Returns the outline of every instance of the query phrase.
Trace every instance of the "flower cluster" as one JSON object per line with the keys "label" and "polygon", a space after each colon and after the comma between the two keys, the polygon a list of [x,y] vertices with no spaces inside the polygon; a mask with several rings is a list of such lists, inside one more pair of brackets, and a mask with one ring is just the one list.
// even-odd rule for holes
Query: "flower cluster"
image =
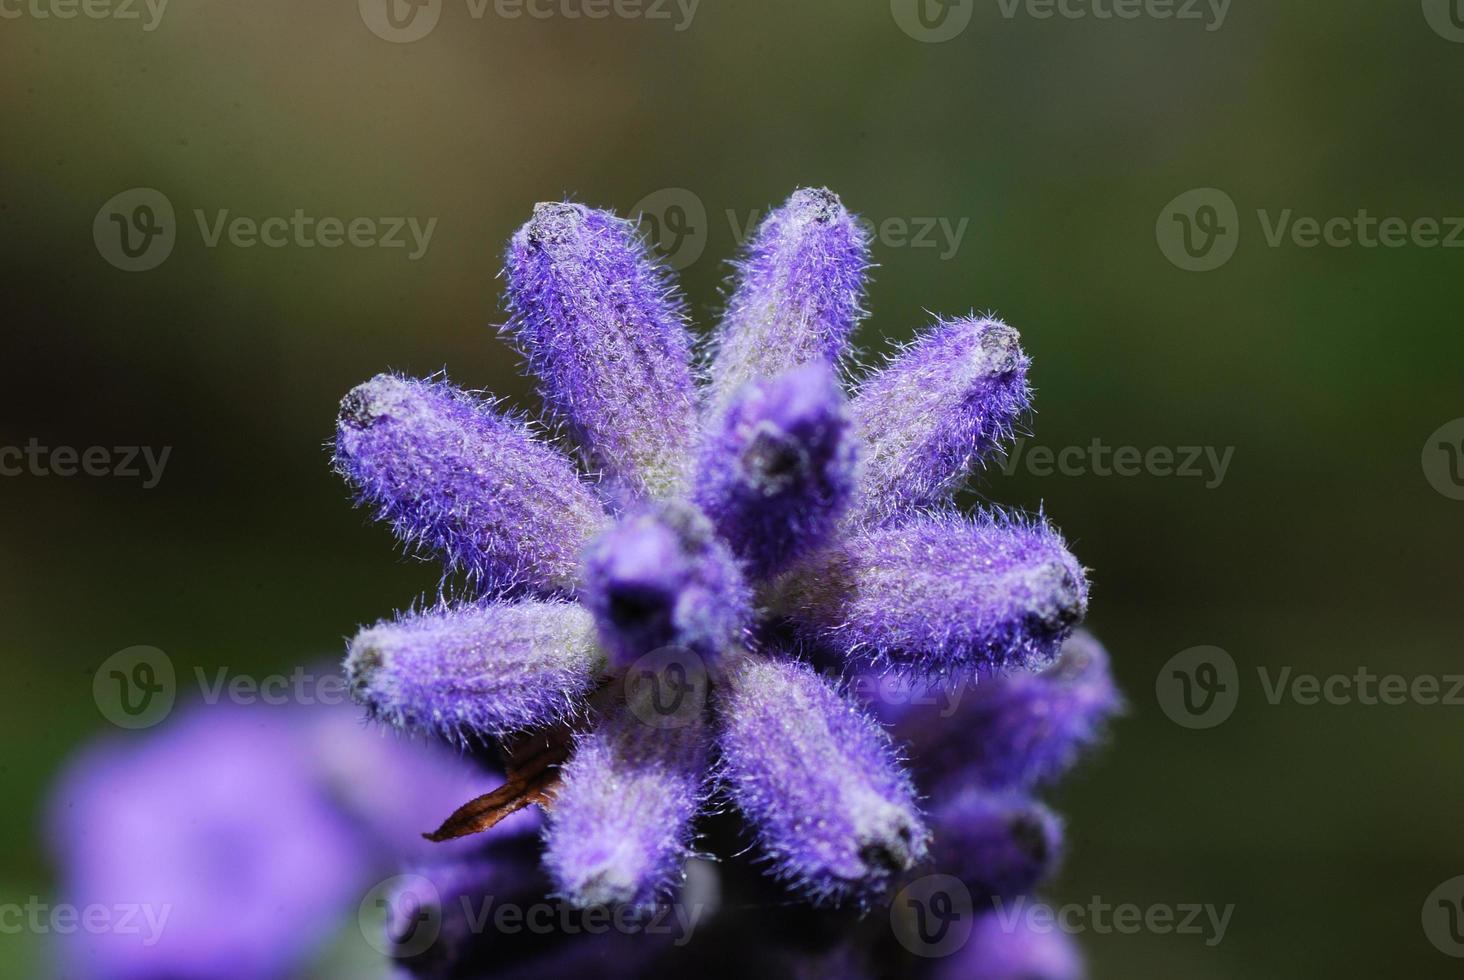
{"label": "flower cluster", "polygon": [[[509,775],[502,787],[464,805],[433,837],[442,840],[486,829],[528,803],[546,808],[542,861],[545,887],[572,907],[650,909],[674,894],[698,845],[698,822],[723,809],[738,813],[771,877],[815,907],[864,907],[924,868],[953,869],[981,900],[1030,890],[1061,850],[1059,821],[1026,794],[1067,767],[1118,704],[1101,647],[1074,629],[1087,611],[1086,572],[1044,518],[955,511],[951,498],[984,459],[1000,451],[1029,407],[1028,362],[1013,328],[986,316],[942,320],[852,384],[852,335],[862,315],[869,246],[858,222],[828,190],[800,190],[763,222],[738,266],[726,314],[699,365],[681,298],[630,222],[575,203],[540,204],[507,249],[508,334],[539,380],[548,426],[443,381],[382,374],[353,389],[342,401],[333,464],[411,551],[445,563],[444,600],[364,629],[350,643],[345,665],[354,696],[380,721],[464,745],[500,745]],[[878,717],[852,699],[844,681],[861,673],[977,685],[956,719],[935,720],[915,710]],[[456,865],[445,880],[473,882],[475,871]]]}

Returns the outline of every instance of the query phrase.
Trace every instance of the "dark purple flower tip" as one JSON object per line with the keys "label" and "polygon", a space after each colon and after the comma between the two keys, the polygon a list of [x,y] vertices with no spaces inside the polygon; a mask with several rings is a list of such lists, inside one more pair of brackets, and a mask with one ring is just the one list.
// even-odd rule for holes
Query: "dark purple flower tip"
{"label": "dark purple flower tip", "polygon": [[835,194],[825,189],[801,189],[763,221],[738,265],[733,295],[718,335],[709,395],[714,411],[719,411],[741,386],[754,378],[773,376],[789,368],[818,359],[837,366],[848,353],[850,336],[862,316],[866,273],[869,263],[867,235]]}
{"label": "dark purple flower tip", "polygon": [[1078,630],[1063,644],[1058,661],[1041,673],[1019,673],[982,679],[947,710],[921,709],[904,712],[896,725],[896,735],[910,745],[913,765],[924,787],[959,786],[975,783],[994,788],[1028,789],[1053,782],[1072,768],[1083,753],[1101,740],[1109,721],[1123,709],[1123,701],[1112,676],[1107,652],[1089,632]]}
{"label": "dark purple flower tip", "polygon": [[736,664],[720,694],[722,779],[730,795],[753,828],[776,877],[783,878],[816,903],[867,902],[884,892],[896,876],[918,863],[926,853],[928,835],[908,777],[896,759],[891,740],[877,723],[843,698],[806,664],[754,655]]}
{"label": "dark purple flower tip", "polygon": [[945,502],[979,461],[1012,437],[1017,422],[1031,405],[1027,376],[1030,359],[1021,351],[1019,333],[1000,321],[987,318],[964,318],[939,322],[862,383],[851,405],[856,426],[868,449],[857,520],[872,521]]}
{"label": "dark purple flower tip", "polygon": [[593,619],[578,605],[560,602],[521,601],[416,614],[365,629],[352,640],[344,666],[353,697],[377,719],[399,727],[425,731],[458,744],[556,722],[576,710],[602,674],[606,662],[596,643]]}
{"label": "dark purple flower tip", "polygon": [[1088,587],[1084,571],[1055,530],[1044,521],[1027,522],[990,513],[968,518],[951,511],[921,515],[861,532],[792,574],[788,583],[789,615],[804,640],[860,661],[929,673],[1039,667],[1051,662],[1069,631],[1086,613]]}
{"label": "dark purple flower tip", "polygon": [[597,728],[577,739],[550,808],[545,836],[544,863],[559,896],[575,907],[625,905],[643,909],[666,897],[681,878],[684,862],[690,854],[691,822],[703,801],[707,772],[708,735],[704,685],[691,697],[682,697],[673,716],[658,712],[655,703],[675,683],[659,673],[627,679],[625,697],[607,709]]}
{"label": "dark purple flower tip", "polygon": [[382,374],[352,390],[342,402],[334,456],[335,469],[357,488],[361,502],[371,505],[409,547],[443,557],[450,568],[461,568],[490,591],[525,586],[544,592],[568,591],[578,579],[583,544],[606,524],[602,506],[568,460],[553,447],[535,439],[523,423],[501,414],[469,394],[444,383]]}
{"label": "dark purple flower tip", "polygon": [[716,536],[708,519],[688,503],[666,503],[630,515],[592,542],[587,554],[582,600],[595,617],[602,641],[616,666],[625,667],[641,657],[667,646],[684,647],[711,664],[739,643],[750,616],[750,595],[729,549]]}
{"label": "dark purple flower tip", "polygon": [[854,491],[856,448],[842,390],[830,366],[820,361],[792,369],[775,378],[753,381],[738,392],[702,452],[694,496],[754,579],[771,575],[826,542]]}
{"label": "dark purple flower tip", "polygon": [[696,395],[691,366],[691,345],[681,306],[664,269],[656,263],[632,224],[611,214],[571,203],[537,204],[531,219],[514,237],[507,253],[507,301],[511,318],[506,329],[527,357],[530,369],[539,377],[546,408],[569,425],[593,465],[602,469],[615,489],[634,495],[666,495],[682,487],[695,425]]}
{"label": "dark purple flower tip", "polygon": [[931,961],[930,980],[1085,980],[1087,973],[1075,939],[1050,919],[1038,920],[1033,912],[1044,906],[1028,905],[1018,908],[1014,903],[977,918],[967,941],[952,955]]}
{"label": "dark purple flower tip", "polygon": [[928,815],[934,832],[931,854],[936,871],[960,878],[980,903],[996,898],[1007,899],[1030,893],[1059,864],[1062,847],[1062,826],[1056,815],[1040,803],[1022,796],[991,793],[976,787],[968,787],[938,802]]}

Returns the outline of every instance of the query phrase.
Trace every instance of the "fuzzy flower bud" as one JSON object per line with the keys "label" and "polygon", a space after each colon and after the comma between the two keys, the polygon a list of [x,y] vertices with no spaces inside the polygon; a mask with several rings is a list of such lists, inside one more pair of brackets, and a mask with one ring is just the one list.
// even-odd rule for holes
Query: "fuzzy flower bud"
{"label": "fuzzy flower bud", "polygon": [[606,524],[601,505],[567,458],[551,446],[536,440],[522,423],[502,415],[470,395],[447,384],[382,374],[350,391],[341,404],[334,460],[336,469],[357,487],[361,501],[371,505],[409,547],[443,556],[450,568],[462,568],[490,591],[525,585],[544,592],[570,590],[577,580],[580,554],[586,541]]}
{"label": "fuzzy flower bud", "polygon": [[[912,762],[923,785],[966,785],[974,782],[988,787],[1028,789],[1055,781],[1074,765],[1082,753],[1100,740],[1109,720],[1122,710],[1122,700],[1110,672],[1109,657],[1100,643],[1090,634],[1079,629],[1063,644],[1058,661],[1042,672],[985,678],[964,694],[955,710],[940,718],[934,710],[910,710],[896,723],[896,734],[911,745]],[[952,728],[966,734],[960,741],[948,738]]]}
{"label": "fuzzy flower bud", "polygon": [[514,237],[507,253],[508,303],[512,317],[507,329],[525,354],[550,411],[567,422],[595,466],[601,467],[614,486],[638,494],[662,495],[680,487],[695,429],[696,400],[691,368],[691,345],[679,303],[663,269],[654,263],[632,224],[611,214],[568,202],[537,204],[532,218]]}
{"label": "fuzzy flower bud", "polygon": [[352,694],[375,718],[400,727],[426,731],[460,744],[475,737],[496,736],[556,721],[572,712],[582,697],[593,688],[606,662],[596,644],[593,620],[579,605],[557,602],[521,601],[461,609],[442,609],[382,623],[362,631],[350,644],[345,666]]}
{"label": "fuzzy flower bud", "polygon": [[624,700],[608,709],[598,728],[578,739],[549,812],[544,862],[560,896],[576,907],[617,904],[646,908],[665,896],[677,881],[690,850],[691,822],[702,801],[708,750],[705,683],[683,686],[660,670],[626,675]]}
{"label": "fuzzy flower bud", "polygon": [[855,446],[842,391],[832,370],[822,360],[793,369],[777,377],[752,381],[737,393],[704,450],[697,476],[696,499],[724,539],[732,542],[754,580],[775,573],[819,545],[831,534],[854,489]]}
{"label": "fuzzy flower bud", "polygon": [[749,614],[749,594],[729,549],[715,535],[706,517],[688,504],[666,504],[632,514],[593,542],[587,554],[582,601],[595,617],[602,641],[617,666],[623,667],[661,647],[682,646],[711,663],[738,642]]}
{"label": "fuzzy flower bud", "polygon": [[1011,899],[1029,893],[1048,876],[1059,861],[1062,844],[1062,826],[1056,815],[1042,804],[1022,797],[988,793],[978,788],[969,787],[938,803],[929,814],[934,836],[931,851],[936,870],[959,877],[978,900]]}
{"label": "fuzzy flower bud", "polygon": [[741,263],[713,363],[710,403],[718,411],[744,383],[761,376],[772,376],[815,359],[837,366],[849,349],[849,337],[861,316],[866,271],[869,265],[867,236],[836,195],[825,189],[800,189],[762,222]]}
{"label": "fuzzy flower bud", "polygon": [[913,786],[896,760],[891,741],[879,725],[847,701],[809,667],[799,662],[758,656],[739,662],[721,696],[723,778],[734,800],[756,832],[775,872],[816,901],[868,900],[886,889],[894,876],[910,868],[925,855],[928,834],[915,801]]}
{"label": "fuzzy flower bud", "polygon": [[1018,332],[995,319],[966,318],[939,322],[864,383],[851,403],[858,434],[868,447],[858,520],[874,520],[943,502],[966,478],[974,465],[1012,435],[1014,424],[1029,407],[1030,395],[1026,376],[1030,361],[1020,348]]}
{"label": "fuzzy flower bud", "polygon": [[903,665],[930,672],[1044,666],[1056,656],[1060,644],[1086,612],[1087,584],[1082,568],[1050,525],[982,515],[972,520],[953,512],[920,516],[859,533],[794,575],[789,585],[790,617],[805,640],[837,651],[844,656],[884,666]]}

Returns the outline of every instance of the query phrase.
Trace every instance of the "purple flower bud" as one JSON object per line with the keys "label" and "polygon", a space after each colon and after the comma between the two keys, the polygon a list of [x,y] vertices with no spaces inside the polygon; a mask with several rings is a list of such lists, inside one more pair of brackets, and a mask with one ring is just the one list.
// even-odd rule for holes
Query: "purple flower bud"
{"label": "purple flower bud", "polygon": [[344,667],[353,696],[379,720],[400,727],[429,732],[459,744],[485,735],[494,737],[559,720],[576,709],[602,673],[606,661],[596,645],[593,618],[576,604],[528,600],[459,609],[440,609],[378,624],[359,633],[350,645]]}
{"label": "purple flower bud", "polygon": [[1012,436],[1014,425],[1029,406],[1030,394],[1026,378],[1029,360],[1020,348],[1017,331],[993,319],[962,318],[938,323],[861,385],[851,406],[857,429],[868,448],[858,520],[881,520],[892,515],[945,502],[979,460]]}
{"label": "purple flower bud", "polygon": [[1031,892],[1057,866],[1062,846],[1062,828],[1057,816],[1040,803],[1020,796],[994,794],[969,786],[935,805],[928,814],[933,831],[931,854],[936,871],[960,878],[979,901],[1014,898]]}
{"label": "purple flower bud", "polygon": [[755,579],[773,574],[826,541],[852,494],[854,483],[855,445],[840,386],[828,365],[820,360],[788,371],[775,378],[752,381],[737,393],[702,454],[696,485],[696,499]]}
{"label": "purple flower bud", "polygon": [[661,647],[683,646],[710,663],[739,642],[750,613],[750,598],[740,572],[726,545],[716,537],[706,517],[686,503],[666,503],[630,515],[593,542],[587,554],[582,601],[595,617],[602,641],[616,666],[623,667]]}
{"label": "purple flower bud", "polygon": [[1083,752],[1101,739],[1107,722],[1122,709],[1122,699],[1113,680],[1106,651],[1092,635],[1080,629],[1063,644],[1058,662],[1042,672],[985,678],[962,697],[955,710],[940,718],[935,710],[912,709],[897,723],[896,734],[911,745],[912,761],[923,785],[966,785],[974,782],[990,787],[1027,789],[1052,782],[1069,770]]}
{"label": "purple flower bud", "polygon": [[933,961],[930,980],[1082,980],[1087,976],[1076,942],[1052,921],[1034,922],[1031,905],[1020,908],[1009,905],[978,918],[967,942],[953,955]]}
{"label": "purple flower bud", "polygon": [[867,236],[836,195],[825,189],[801,189],[763,221],[738,267],[737,283],[719,334],[712,366],[711,405],[719,410],[744,383],[761,376],[771,376],[816,359],[838,366],[848,350],[850,336],[862,315],[866,271],[869,264]]}
{"label": "purple flower bud", "polygon": [[691,347],[680,303],[664,270],[654,262],[632,224],[609,213],[570,203],[537,204],[532,218],[514,237],[507,254],[508,302],[511,318],[508,329],[529,360],[529,367],[539,378],[546,407],[567,422],[595,465],[601,467],[614,485],[637,494],[665,495],[681,486],[695,429],[696,397],[691,368]]}
{"label": "purple flower bud", "polygon": [[606,523],[602,509],[592,490],[581,481],[570,461],[551,446],[534,439],[525,425],[498,413],[474,397],[447,384],[382,374],[350,391],[341,404],[334,461],[337,471],[357,487],[362,502],[372,505],[409,547],[443,556],[450,568],[462,568],[490,591],[525,585],[541,591],[568,591],[576,585],[583,544]]}
{"label": "purple flower bud", "polygon": [[884,891],[894,876],[912,867],[925,854],[928,834],[915,801],[913,787],[895,757],[891,741],[879,725],[847,701],[808,666],[796,661],[750,655],[734,668],[720,700],[722,777],[733,799],[754,828],[777,877],[786,879],[816,902],[865,901]]}
{"label": "purple flower bud", "polygon": [[683,864],[690,853],[691,823],[704,797],[708,743],[704,684],[682,685],[659,670],[626,676],[624,700],[610,707],[596,729],[577,740],[549,810],[543,860],[560,896],[576,907],[619,904],[645,909],[664,897],[681,878]]}
{"label": "purple flower bud", "polygon": [[1053,660],[1062,641],[1086,612],[1087,586],[1084,572],[1057,532],[1044,522],[1028,523],[985,513],[971,520],[954,512],[923,515],[859,533],[797,573],[789,584],[790,614],[803,639],[880,666],[898,665],[921,672],[1042,666]]}

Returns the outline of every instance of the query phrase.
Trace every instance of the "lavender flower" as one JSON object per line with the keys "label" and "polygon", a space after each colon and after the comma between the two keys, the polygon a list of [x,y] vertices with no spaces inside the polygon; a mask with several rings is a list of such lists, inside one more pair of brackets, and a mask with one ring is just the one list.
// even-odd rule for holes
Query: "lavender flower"
{"label": "lavender flower", "polygon": [[1020,349],[1017,331],[996,320],[967,318],[941,322],[862,384],[852,406],[857,427],[869,450],[863,489],[855,517],[872,521],[941,503],[961,484],[974,464],[1011,437],[1016,422],[1030,405],[1026,376],[1030,361]]}
{"label": "lavender flower", "polygon": [[1053,659],[1063,639],[1086,612],[1087,586],[1083,570],[1050,525],[983,514],[972,520],[948,511],[914,517],[851,535],[785,582],[788,614],[805,640],[835,649],[845,657],[933,672],[1043,666]]}
{"label": "lavender flower", "polygon": [[932,980],[1084,980],[1086,973],[1074,939],[1050,922],[1034,923],[1031,905],[1016,908],[1014,903],[1005,909],[992,912],[977,919],[970,938],[954,955],[934,961],[928,977]]}
{"label": "lavender flower", "polygon": [[848,351],[851,333],[863,315],[862,305],[869,259],[867,237],[836,195],[825,189],[796,190],[785,205],[764,219],[739,266],[740,275],[718,335],[716,355],[712,363],[708,401],[714,410],[721,410],[742,385],[755,379],[775,376],[792,367],[816,361],[838,366]]}
{"label": "lavender flower", "polygon": [[691,369],[691,346],[679,302],[661,268],[650,261],[631,224],[608,213],[573,204],[544,203],[535,206],[533,218],[514,236],[507,258],[508,299],[513,316],[508,331],[525,352],[551,411],[570,425],[593,465],[601,466],[611,482],[635,494],[663,495],[679,488],[685,474],[685,453],[694,429],[696,398]]}
{"label": "lavender flower", "polygon": [[409,744],[362,730],[352,710],[319,706],[306,708],[193,707],[145,737],[113,738],[88,749],[69,767],[52,794],[49,823],[61,874],[61,898],[73,905],[139,908],[139,929],[83,930],[60,936],[65,975],[111,980],[274,978],[300,974],[322,944],[354,912],[368,882],[416,849],[403,827],[448,804],[483,777],[436,747]]}
{"label": "lavender flower", "polygon": [[702,452],[694,498],[727,541],[732,542],[754,579],[778,572],[827,541],[854,491],[856,443],[847,418],[844,396],[829,365],[817,361],[768,379],[750,382],[739,391]]}
{"label": "lavender flower", "polygon": [[970,786],[936,802],[929,817],[936,835],[932,858],[936,869],[960,878],[981,904],[997,898],[1007,900],[1030,893],[1058,864],[1062,843],[1062,830],[1058,818],[1040,803],[1018,796],[992,793]]}
{"label": "lavender flower", "polygon": [[588,487],[580,481],[571,464],[550,446],[534,439],[526,426],[442,382],[417,381],[384,373],[351,391],[341,403],[334,465],[409,547],[441,556],[449,567],[461,567],[491,591],[522,585],[547,592],[571,588],[576,581],[579,554],[587,540],[604,526],[604,514]]}
{"label": "lavender flower", "polygon": [[[926,858],[931,833],[891,738],[802,657],[923,674],[1044,667],[1087,608],[1083,569],[1047,523],[994,514],[966,518],[940,509],[976,460],[1000,447],[1026,405],[1026,362],[1013,331],[990,320],[945,322],[862,386],[849,406],[836,380],[860,312],[867,244],[854,220],[828,191],[800,191],[765,222],[740,269],[703,392],[693,385],[682,303],[625,221],[575,204],[542,204],[512,242],[507,257],[509,328],[541,380],[546,406],[579,441],[582,459],[600,472],[599,505],[554,452],[458,391],[392,379],[431,410],[362,412],[348,397],[341,440],[364,439],[372,448],[339,452],[339,466],[408,541],[424,540],[493,586],[473,607],[407,618],[364,631],[348,655],[358,694],[378,719],[452,738],[500,736],[511,767],[505,785],[461,808],[433,839],[475,832],[532,801],[548,808],[544,863],[551,889],[575,905],[614,902],[643,907],[670,894],[697,843],[695,818],[724,802],[741,814],[773,877],[818,905],[870,903]],[[958,825],[972,802],[944,792],[935,802],[960,851],[1006,862],[987,876],[1000,891],[1046,864],[1027,829],[1056,827],[1038,819],[1001,839],[994,801],[980,839]],[[502,466],[472,447],[496,440],[515,461],[538,453],[543,466]],[[525,606],[524,591],[558,603]]]}
{"label": "lavender flower", "polygon": [[[1000,790],[1026,790],[1053,782],[1068,771],[1085,751],[1100,741],[1108,721],[1122,709],[1122,700],[1110,672],[1108,654],[1092,635],[1079,629],[1064,643],[1059,660],[1042,672],[984,678],[964,695],[948,718],[933,710],[909,710],[886,716],[894,725],[895,734],[909,746],[918,778],[932,787],[978,785]],[[948,738],[952,729],[965,733],[960,741]]]}

